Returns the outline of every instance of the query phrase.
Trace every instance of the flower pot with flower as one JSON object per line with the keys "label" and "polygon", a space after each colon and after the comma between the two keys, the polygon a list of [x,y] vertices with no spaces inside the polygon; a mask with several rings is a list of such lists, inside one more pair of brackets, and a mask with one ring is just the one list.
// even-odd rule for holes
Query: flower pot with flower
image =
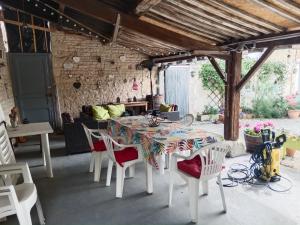
{"label": "flower pot with flower", "polygon": [[273,130],[274,128],[272,121],[267,121],[263,122],[258,122],[252,127],[248,124],[245,125],[244,135],[246,147],[247,152],[253,153],[255,151],[263,144],[261,133],[261,130],[264,129],[269,129]]}
{"label": "flower pot with flower", "polygon": [[300,115],[300,102],[298,101],[297,100],[297,95],[290,95],[286,97],[286,99],[288,103],[288,117],[291,119],[297,119]]}

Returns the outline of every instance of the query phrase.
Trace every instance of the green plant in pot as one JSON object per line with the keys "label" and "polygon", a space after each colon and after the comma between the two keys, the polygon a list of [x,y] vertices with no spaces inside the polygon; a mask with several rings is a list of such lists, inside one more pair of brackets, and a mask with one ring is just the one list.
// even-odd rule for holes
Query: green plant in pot
{"label": "green plant in pot", "polygon": [[206,105],[203,112],[202,112],[200,120],[203,121],[211,121],[216,120],[218,119],[218,115],[219,111],[218,108],[211,106]]}
{"label": "green plant in pot", "polygon": [[258,148],[259,148],[262,143],[263,145],[261,134],[261,130],[264,129],[269,129],[274,130],[274,126],[272,122],[273,121],[267,121],[263,122],[258,122],[253,126],[252,127],[248,124],[245,125],[244,134],[244,135],[246,146],[247,151],[252,153],[253,152]]}

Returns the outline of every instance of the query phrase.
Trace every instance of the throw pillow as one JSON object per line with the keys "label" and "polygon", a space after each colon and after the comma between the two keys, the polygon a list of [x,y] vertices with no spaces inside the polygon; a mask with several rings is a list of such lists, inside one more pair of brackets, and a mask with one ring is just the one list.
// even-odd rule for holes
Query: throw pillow
{"label": "throw pillow", "polygon": [[125,111],[125,106],[124,104],[120,104],[118,105],[107,105],[108,110],[110,117],[121,117],[122,115]]}
{"label": "throw pillow", "polygon": [[170,112],[172,110],[172,106],[165,104],[160,104],[160,112]]}
{"label": "throw pillow", "polygon": [[105,107],[100,106],[92,106],[93,118],[97,120],[105,120],[110,118],[110,116],[108,112],[109,111],[104,108]]}

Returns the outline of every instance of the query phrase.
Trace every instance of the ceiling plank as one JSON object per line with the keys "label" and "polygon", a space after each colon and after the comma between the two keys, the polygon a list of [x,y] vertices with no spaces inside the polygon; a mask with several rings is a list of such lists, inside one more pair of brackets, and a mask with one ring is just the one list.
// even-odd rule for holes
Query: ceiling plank
{"label": "ceiling plank", "polygon": [[238,84],[236,88],[237,91],[240,91],[244,86],[254,75],[261,67],[263,64],[273,52],[276,49],[274,48],[276,47],[272,46],[265,51],[259,59],[252,67],[249,71],[241,80]]}
{"label": "ceiling plank", "polygon": [[[153,38],[187,48],[192,50],[193,49],[221,50],[222,48],[204,43],[198,41],[168,30],[162,28],[140,20],[136,16],[120,13],[122,19],[121,22],[121,26],[133,30],[137,32]],[[114,23],[116,16],[118,12],[112,8],[108,7],[100,2],[95,0],[87,0],[83,1],[73,0],[59,0],[59,2],[64,4],[74,9],[78,10],[82,13],[98,19],[105,21],[109,23]]]}
{"label": "ceiling plank", "polygon": [[144,13],[148,11],[153,7],[157,5],[162,1],[160,0],[142,0],[137,6],[135,12],[137,13],[135,14],[142,15]]}
{"label": "ceiling plank", "polygon": [[215,35],[211,33],[207,33],[204,29],[201,35],[201,28],[200,28],[195,24],[188,20],[189,19],[177,13],[175,14],[173,13],[163,9],[159,9],[157,10],[151,9],[150,12],[155,14],[168,20],[173,22],[173,23],[182,25],[186,27],[187,28],[189,28],[200,31],[198,34],[201,37],[205,40],[205,42],[212,44],[214,44],[217,42],[224,42],[225,39],[226,41],[226,36],[222,37],[218,37]]}
{"label": "ceiling plank", "polygon": [[120,24],[120,14],[117,14],[117,17],[115,25],[112,39],[112,43],[116,42],[116,40],[118,35]]}
{"label": "ceiling plank", "polygon": [[261,33],[265,33],[266,35],[270,31],[254,23],[252,23],[248,21],[246,21],[241,18],[235,16],[217,8],[204,3],[204,2],[192,0],[183,0],[188,4],[193,5],[193,6],[204,10],[205,11],[209,12],[213,12],[220,17],[221,17],[224,19],[228,20],[232,23],[234,23],[247,28],[251,31],[252,30],[253,31],[252,34],[255,35],[260,32]]}
{"label": "ceiling plank", "polygon": [[202,42],[204,42],[203,38],[199,37],[196,32],[192,32],[194,31],[190,29],[189,31],[185,30],[182,26],[176,24],[176,26],[175,27],[174,23],[169,23],[165,21],[163,22],[159,19],[155,17],[149,17],[149,15],[145,16],[141,16],[139,19],[148,23],[150,23],[156,26],[158,26],[164,28],[164,29],[172,31],[188,37],[190,37],[196,40],[198,40]]}
{"label": "ceiling plank", "polygon": [[[277,25],[263,19],[254,15],[250,14],[247,12],[237,8],[231,6],[226,4],[226,3],[216,0],[202,0],[206,3],[215,7],[219,9],[235,15],[251,22],[259,25],[266,28],[274,31],[279,32],[284,30],[285,29]],[[287,1],[285,0],[278,0],[281,1]]]}
{"label": "ceiling plank", "polygon": [[300,4],[297,4],[296,2],[288,0],[277,0],[273,2],[277,5],[279,5],[284,8],[296,15],[300,16]]}
{"label": "ceiling plank", "polygon": [[270,3],[263,0],[252,0],[255,2],[266,8],[267,8],[273,12],[289,20],[297,23],[300,24],[300,17],[297,16],[292,14],[291,13],[276,6]]}
{"label": "ceiling plank", "polygon": [[201,10],[190,7],[187,5],[178,2],[172,1],[168,1],[163,4],[165,4],[172,9],[177,12],[175,13],[179,12],[187,16],[188,16],[196,21],[198,21],[199,25],[206,29],[210,29],[216,32],[226,35],[234,37],[240,36],[241,37],[249,37],[250,35],[243,32],[241,32],[240,26],[236,27],[232,26],[232,24],[228,25],[224,19],[219,19],[213,15],[212,14],[210,15],[204,12],[204,15],[202,15]]}

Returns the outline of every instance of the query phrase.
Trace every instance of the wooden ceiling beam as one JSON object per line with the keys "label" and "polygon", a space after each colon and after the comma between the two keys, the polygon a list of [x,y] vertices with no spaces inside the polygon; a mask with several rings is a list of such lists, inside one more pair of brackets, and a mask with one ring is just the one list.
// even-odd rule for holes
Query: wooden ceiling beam
{"label": "wooden ceiling beam", "polygon": [[[190,49],[222,50],[222,48],[204,43],[198,41],[168,30],[162,28],[140,20],[136,16],[120,13],[122,19],[121,22],[121,26],[133,30],[137,32],[156,39],[160,40],[164,42],[170,43]],[[116,16],[119,12],[115,10],[96,0],[87,0],[83,1],[73,0],[54,0],[64,4],[82,13],[106,22],[110,23],[114,23]]]}
{"label": "wooden ceiling beam", "polygon": [[[27,9],[29,8],[25,8],[22,6],[17,5],[16,3],[11,0],[0,0],[0,4],[3,6],[10,8],[17,9],[15,10],[20,10],[24,12],[32,15],[38,18],[49,21],[59,26],[62,26],[57,22],[56,18],[45,17],[40,15],[38,15],[33,11]],[[81,22],[76,20],[75,18],[69,16],[64,13],[59,11],[59,10],[54,8],[50,5],[47,4],[43,2],[40,3],[44,4],[47,7],[56,12],[62,15],[68,19],[72,20],[72,21],[88,30],[107,40],[110,38],[105,35],[105,34],[100,33],[94,29],[88,26],[87,26]]]}
{"label": "wooden ceiling beam", "polygon": [[141,15],[145,13],[155,6],[159,4],[162,1],[160,0],[142,0],[137,6],[135,10],[135,12],[137,15]]}
{"label": "wooden ceiling beam", "polygon": [[276,6],[266,1],[262,0],[252,0],[255,2],[264,7],[281,16],[289,20],[297,23],[300,24],[300,17],[296,16],[291,13]]}
{"label": "wooden ceiling beam", "polygon": [[247,28],[248,32],[249,33],[253,35],[257,35],[260,33],[268,34],[270,31],[254,23],[252,23],[248,21],[246,21],[239,17],[237,17],[224,11],[220,10],[217,8],[207,4],[201,1],[191,0],[183,0],[188,4],[193,5],[193,6],[204,10],[205,11],[209,12],[213,12],[220,17],[238,25],[241,27],[243,27]]}
{"label": "wooden ceiling beam", "polygon": [[118,34],[120,26],[120,21],[121,17],[119,13],[118,12],[116,21],[113,34],[112,41],[111,41],[112,43],[116,41],[117,39]]}
{"label": "wooden ceiling beam", "polygon": [[270,47],[266,49],[266,50],[259,59],[252,67],[249,71],[240,81],[236,87],[236,90],[239,92],[244,86],[254,75],[261,67],[263,64],[273,52],[275,50],[275,46],[270,46]]}
{"label": "wooden ceiling beam", "polygon": [[[217,8],[220,10],[222,10],[235,15],[241,18],[264,27],[273,31],[279,32],[284,30],[284,28],[265,20],[264,19],[248,13],[248,12],[245,11],[231,6],[226,4],[226,3],[216,0],[203,0],[204,2]],[[285,0],[279,0],[282,1],[287,1]]]}
{"label": "wooden ceiling beam", "polygon": [[223,44],[222,46],[225,47],[233,49],[238,47],[239,46],[247,46],[251,47],[264,48],[268,47],[272,45],[276,46],[287,45],[300,44],[300,31],[291,31],[289,32],[284,32],[277,34],[273,34],[252,38],[247,39],[235,42],[231,42]]}

